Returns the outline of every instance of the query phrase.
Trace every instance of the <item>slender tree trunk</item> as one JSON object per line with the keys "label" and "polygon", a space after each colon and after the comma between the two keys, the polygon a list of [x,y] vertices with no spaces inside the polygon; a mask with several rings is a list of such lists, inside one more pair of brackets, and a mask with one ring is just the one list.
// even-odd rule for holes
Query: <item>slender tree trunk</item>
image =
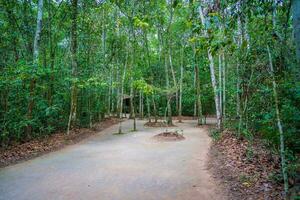
{"label": "slender tree trunk", "polygon": [[211,53],[209,49],[208,54],[208,55],[210,63],[210,68],[211,80],[214,93],[215,105],[216,109],[217,121],[217,126],[219,130],[222,130],[222,119],[220,109],[220,105],[218,95],[217,88],[216,77],[215,79],[214,63],[213,58]]}
{"label": "slender tree trunk", "polygon": [[116,116],[114,115],[115,107],[115,88],[113,86],[114,80],[115,82],[114,77],[114,71],[112,72],[111,87],[111,112],[110,112],[112,116]]}
{"label": "slender tree trunk", "polygon": [[[172,59],[171,47],[170,46],[169,48],[169,64],[173,80],[174,87],[176,88],[176,92],[175,97],[176,106],[175,106],[178,114],[178,96],[177,83],[174,69]],[[171,46],[171,44],[169,45]]]}
{"label": "slender tree trunk", "polygon": [[[104,69],[106,65],[106,26],[105,28],[106,22],[106,13],[104,7],[102,10],[102,33],[101,37],[102,53],[102,65]],[[109,118],[111,115],[111,110],[112,92],[112,72],[110,69],[109,81],[109,85],[107,99],[107,114]]]}
{"label": "slender tree trunk", "polygon": [[[240,85],[240,62],[238,57],[237,56],[236,73],[236,105],[237,119],[239,120],[238,129],[238,135],[240,135],[242,123],[241,103],[241,99],[240,96],[241,92]],[[240,16],[238,15],[237,23],[238,29],[238,39],[237,44],[239,47],[240,49],[243,40],[242,27]],[[239,6],[238,9],[240,9]]]}
{"label": "slender tree trunk", "polygon": [[[132,58],[131,63],[132,69],[131,67],[132,72],[134,70],[135,62],[135,40],[134,24],[133,20],[134,10],[133,0],[131,3],[131,5],[132,11],[130,19],[130,31],[132,36],[131,45],[131,58]],[[135,107],[135,103],[134,99],[135,97],[135,93],[133,85],[133,76],[131,76],[130,87],[130,104],[131,116],[133,119],[133,131],[137,131],[136,124],[136,118]]]}
{"label": "slender tree trunk", "polygon": [[133,93],[133,85],[132,81],[133,83],[133,79],[131,76],[130,85],[130,113],[129,118],[132,119],[133,117],[133,109],[134,111],[133,102],[133,98],[134,100]]}
{"label": "slender tree trunk", "polygon": [[[149,47],[148,43],[147,30],[144,30],[144,37],[146,52],[147,57],[147,61],[148,69],[152,68],[151,67],[150,60]],[[147,113],[148,117],[148,121],[151,122],[151,111],[150,106],[149,95],[146,96]],[[151,73],[152,75],[152,72]]]}
{"label": "slender tree trunk", "polygon": [[128,59],[128,53],[127,51],[126,59],[124,67],[123,74],[121,81],[121,91],[119,99],[120,98],[119,102],[120,100],[119,115],[120,120],[119,123],[119,134],[123,133],[122,132],[122,116],[123,106],[124,90],[124,84],[126,76],[127,65]]}
{"label": "slender tree trunk", "polygon": [[149,97],[147,94],[146,99],[147,107],[148,121],[151,122],[151,115],[150,104]]}
{"label": "slender tree trunk", "polygon": [[241,100],[240,95],[241,91],[240,86],[240,66],[239,61],[237,61],[236,70],[236,80],[237,78],[236,83],[236,105],[237,119],[239,120],[238,129],[238,135],[240,135],[242,123],[241,105]]}
{"label": "slender tree trunk", "polygon": [[194,69],[193,67],[194,71],[194,81],[193,79],[194,83],[193,82],[194,86],[194,94],[196,98],[194,98],[194,111],[193,116],[195,120],[197,117],[197,77],[196,73],[197,75],[196,70],[196,48],[194,43],[192,47],[193,51],[193,63]]}
{"label": "slender tree trunk", "polygon": [[196,97],[197,101],[197,113],[198,125],[201,125],[202,123],[202,107],[201,102],[200,87],[199,71],[199,67],[196,63],[195,69],[196,77],[196,93],[197,99]]}
{"label": "slender tree trunk", "polygon": [[134,94],[133,81],[133,77],[131,77],[130,90],[130,100],[131,114],[133,121],[133,131],[134,131],[138,130],[136,128],[136,120],[135,111],[134,98]]}
{"label": "slender tree trunk", "polygon": [[109,80],[108,96],[107,109],[108,116],[111,117],[111,109],[112,93],[112,79],[113,79],[112,75],[112,71],[110,71]]}
{"label": "slender tree trunk", "polygon": [[[43,6],[43,0],[39,0],[38,3],[37,23],[35,35],[34,39],[33,56],[33,68],[34,73],[36,72],[38,67],[39,51],[40,42],[42,26]],[[35,90],[36,78],[33,77],[30,82],[29,102],[28,107],[27,117],[28,121],[32,120],[32,114],[34,106],[34,98]],[[32,127],[30,123],[27,127],[26,134],[28,138],[30,137],[32,132]]]}
{"label": "slender tree trunk", "polygon": [[166,54],[165,56],[165,72],[166,80],[167,96],[167,109],[168,115],[167,120],[167,124],[170,125],[172,124],[172,118],[171,103],[170,104],[171,99],[171,95],[172,95],[170,90],[169,81],[169,76],[168,72],[167,59]]}
{"label": "slender tree trunk", "polygon": [[35,69],[37,69],[38,65],[39,53],[40,40],[41,36],[42,25],[43,7],[43,0],[39,0],[38,3],[38,7],[37,22],[37,26],[35,34],[34,42],[33,53],[33,61]]}
{"label": "slender tree trunk", "polygon": [[117,62],[117,76],[116,78],[118,79],[116,79],[118,83],[116,99],[116,114],[118,118],[120,117],[119,114],[120,114],[119,112],[121,103],[120,102],[121,90],[121,86],[120,82],[121,84],[120,65],[118,61]]}
{"label": "slender tree trunk", "polygon": [[93,124],[93,113],[92,109],[93,111],[92,104],[93,96],[92,91],[88,90],[88,101],[89,117],[89,128],[92,128]]}
{"label": "slender tree trunk", "polygon": [[[161,53],[164,54],[164,60],[165,76],[166,84],[167,96],[166,94],[167,100],[167,109],[168,115],[167,120],[167,124],[170,125],[172,124],[172,114],[170,100],[171,102],[171,94],[172,96],[170,89],[169,76],[168,61],[167,54],[167,50],[165,47],[162,51],[160,50]],[[160,28],[158,29],[159,35],[158,33],[160,40],[159,42],[160,46],[159,48],[163,47],[163,41],[162,34]]]}
{"label": "slender tree trunk", "polygon": [[182,122],[182,97],[183,89],[182,91],[183,87],[182,89],[183,85],[183,63],[184,65],[183,61],[184,51],[183,47],[181,47],[181,59],[180,74],[180,80],[179,95],[179,108],[178,110],[179,114],[178,112],[179,116],[179,122]]}
{"label": "slender tree trunk", "polygon": [[227,64],[225,58],[224,52],[222,53],[223,61],[223,65],[224,63],[223,68],[223,113],[222,111],[223,115],[223,120],[225,123],[226,117],[226,72]]}
{"label": "slender tree trunk", "polygon": [[[77,77],[77,29],[77,19],[78,1],[76,0],[72,0],[72,17],[71,36],[71,59],[72,73],[72,77],[75,78]],[[71,89],[71,105],[69,119],[68,123],[67,134],[69,134],[70,128],[74,125],[76,125],[77,115],[77,89],[76,82],[73,81]]]}
{"label": "slender tree trunk", "polygon": [[143,113],[142,110],[142,90],[140,90],[139,93],[139,118],[142,119],[143,118],[142,113]]}
{"label": "slender tree trunk", "polygon": [[142,99],[142,102],[141,107],[142,105],[141,112],[142,110],[141,115],[143,120],[144,116],[144,94],[143,91],[141,95],[142,95],[141,101]]}
{"label": "slender tree trunk", "polygon": [[103,20],[102,24],[103,22],[102,27],[102,38],[101,36],[102,42],[101,40],[102,44],[102,51],[103,67],[104,67],[106,63],[106,27],[105,29],[106,20],[105,22],[106,16],[105,10],[103,7],[102,12],[102,22]]}
{"label": "slender tree trunk", "polygon": [[155,102],[154,95],[152,95],[152,97],[153,109],[154,113],[155,123],[157,123],[158,119],[157,112],[156,103]]}
{"label": "slender tree trunk", "polygon": [[[298,64],[300,64],[300,1],[298,0],[292,0],[292,7],[293,23],[294,33],[296,48],[296,52]],[[299,72],[299,69],[298,70]]]}
{"label": "slender tree trunk", "polygon": [[219,97],[220,109],[221,115],[223,115],[222,108],[223,108],[222,103],[222,70],[223,66],[222,59],[222,53],[219,53]]}
{"label": "slender tree trunk", "polygon": [[[222,119],[220,109],[220,104],[218,96],[217,85],[215,75],[214,62],[212,54],[210,49],[208,49],[208,57],[210,64],[210,68],[211,80],[214,94],[215,104],[217,119],[217,126],[219,130],[222,130]],[[204,26],[206,25],[206,23],[205,18],[203,14],[202,8],[203,7],[199,6],[199,9],[201,21]],[[205,30],[205,35],[208,36],[207,30]]]}
{"label": "slender tree trunk", "polygon": [[[194,64],[194,77],[193,75],[194,81],[193,79],[194,88],[193,92],[196,97],[196,69]],[[197,98],[194,98],[194,108],[193,119],[196,119],[197,113]]]}
{"label": "slender tree trunk", "polygon": [[287,195],[288,191],[288,177],[286,169],[285,149],[284,133],[283,131],[281,119],[280,114],[279,105],[279,101],[277,91],[277,85],[274,74],[274,70],[273,65],[271,53],[268,45],[267,47],[269,59],[269,64],[270,72],[272,80],[273,88],[273,93],[275,104],[276,116],[280,139],[280,149],[281,161],[282,173],[284,181],[284,187],[285,195]]}

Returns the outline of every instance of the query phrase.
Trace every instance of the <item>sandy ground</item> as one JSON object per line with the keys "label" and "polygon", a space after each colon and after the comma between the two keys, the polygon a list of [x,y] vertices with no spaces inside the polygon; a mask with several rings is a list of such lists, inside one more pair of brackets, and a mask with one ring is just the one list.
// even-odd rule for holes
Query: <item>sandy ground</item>
{"label": "sandy ground", "polygon": [[153,141],[152,136],[162,132],[166,128],[146,128],[142,125],[147,121],[137,121],[138,132],[130,132],[133,122],[129,120],[122,123],[123,130],[128,133],[121,135],[112,135],[119,129],[117,124],[79,143],[49,154],[15,165],[0,169],[0,200],[63,200],[67,199],[78,200],[94,199],[105,200],[216,200],[225,199],[214,182],[207,168],[207,155],[211,141],[205,128],[196,128],[196,121],[189,120],[167,130],[183,130],[185,140],[170,142]]}

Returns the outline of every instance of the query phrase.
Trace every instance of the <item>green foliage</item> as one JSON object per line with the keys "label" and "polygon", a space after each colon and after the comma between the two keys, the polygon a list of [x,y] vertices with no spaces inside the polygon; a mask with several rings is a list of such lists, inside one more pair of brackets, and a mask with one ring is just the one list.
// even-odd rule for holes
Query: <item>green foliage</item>
{"label": "green foliage", "polygon": [[[32,49],[36,22],[36,1],[1,1],[0,28],[0,142],[3,146],[47,135],[66,128],[71,106],[71,86],[75,84],[77,92],[77,116],[76,125],[80,127],[88,127],[106,114],[118,113],[121,92],[134,98],[135,112],[139,112],[137,96],[137,92],[142,91],[145,97],[151,99],[150,113],[154,115],[152,97],[154,100],[158,116],[164,116],[167,100],[171,100],[171,109],[175,116],[178,112],[176,101],[179,89],[180,67],[184,67],[182,102],[182,115],[193,115],[196,98],[195,73],[195,66],[199,67],[200,92],[203,115],[214,115],[215,109],[207,51],[210,50],[213,56],[217,83],[219,82],[218,56],[224,51],[225,56],[226,86],[225,90],[226,96],[226,127],[236,129],[240,136],[251,141],[256,134],[265,139],[272,148],[278,149],[279,143],[272,85],[272,81],[269,70],[269,62],[266,47],[270,46],[272,55],[278,92],[280,115],[282,121],[286,147],[288,151],[289,169],[291,173],[297,166],[295,157],[300,151],[300,87],[297,75],[299,66],[295,58],[295,48],[289,14],[289,4],[286,0],[276,6],[275,18],[270,1],[242,1],[241,10],[236,10],[236,1],[227,0],[221,1],[219,6],[208,7],[200,1],[165,1],[113,1],[83,1],[78,5],[77,34],[78,45],[77,62],[77,71],[72,76],[70,45],[71,13],[69,1],[45,1],[42,33],[40,42],[38,66],[34,66]],[[200,4],[207,12],[207,24],[201,24],[199,9]],[[237,116],[237,95],[240,99],[241,121]],[[28,116],[29,102],[33,102],[32,117]],[[211,134],[215,140],[221,136],[217,131]],[[166,86],[166,65],[169,78],[169,87]],[[27,127],[32,127],[32,134],[27,136],[26,131]],[[247,154],[250,158],[252,154],[250,147]],[[125,110],[130,110],[125,102]],[[30,91],[34,82],[34,91]],[[240,85],[239,91],[236,84]]]}
{"label": "green foliage", "polygon": [[210,135],[214,141],[217,141],[221,139],[221,132],[219,130],[215,129],[210,129]]}

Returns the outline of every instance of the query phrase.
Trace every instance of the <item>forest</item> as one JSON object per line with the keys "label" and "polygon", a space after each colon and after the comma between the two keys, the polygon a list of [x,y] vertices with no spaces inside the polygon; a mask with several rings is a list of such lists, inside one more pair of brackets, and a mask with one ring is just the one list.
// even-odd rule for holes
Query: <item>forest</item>
{"label": "forest", "polygon": [[[286,197],[299,178],[300,130],[300,0],[295,0],[52,0],[0,0],[0,151],[37,139],[48,137],[60,131],[67,135],[74,129],[89,128],[109,117],[122,118],[129,117],[132,131],[138,130],[138,121],[144,119],[152,123],[163,121],[169,126],[182,121],[188,116],[196,120],[198,126],[205,126],[207,119],[212,118],[217,119],[212,135],[218,135],[227,130],[233,131],[235,138],[245,140],[251,146],[257,140],[264,144],[270,151],[279,156],[280,173],[276,178],[282,185],[283,196]],[[120,121],[118,133],[124,132]],[[252,152],[250,147],[246,151]]]}

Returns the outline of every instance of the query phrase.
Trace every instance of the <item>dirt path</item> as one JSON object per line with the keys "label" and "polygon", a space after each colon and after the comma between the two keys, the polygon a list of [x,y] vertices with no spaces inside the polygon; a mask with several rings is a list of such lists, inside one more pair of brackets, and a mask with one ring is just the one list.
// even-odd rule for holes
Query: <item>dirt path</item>
{"label": "dirt path", "polygon": [[[188,121],[168,130],[182,130],[186,139],[181,141],[173,142],[160,142],[153,140],[152,136],[162,132],[164,128],[143,128],[144,121],[138,121],[138,132],[121,135],[111,135],[118,130],[118,124],[75,145],[70,146],[60,151],[51,153],[35,159],[12,166],[0,169],[0,200],[42,200],[79,199],[124,200],[168,200],[203,200],[226,199],[219,194],[206,166],[208,149],[210,145],[210,139],[205,129],[195,128],[196,121]],[[132,121],[127,121],[123,123],[124,132],[128,132],[132,127]]]}

